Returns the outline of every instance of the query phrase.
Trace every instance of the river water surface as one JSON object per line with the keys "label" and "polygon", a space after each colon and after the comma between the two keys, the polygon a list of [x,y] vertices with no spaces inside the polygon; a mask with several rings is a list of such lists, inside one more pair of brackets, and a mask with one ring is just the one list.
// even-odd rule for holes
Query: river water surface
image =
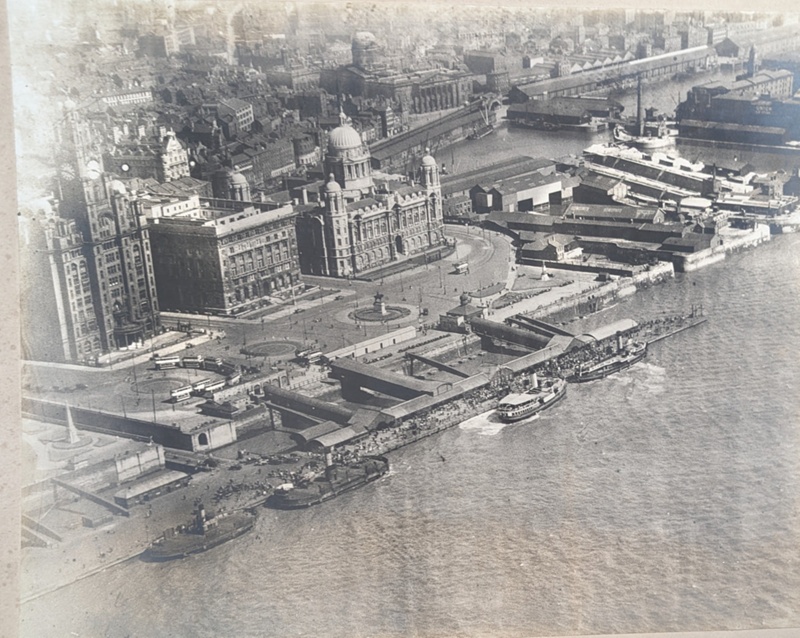
{"label": "river water surface", "polygon": [[[800,626],[800,266],[800,235],[785,235],[753,251],[730,256],[727,261],[639,293],[573,327],[580,332],[625,316],[642,320],[703,304],[708,323],[653,345],[645,362],[608,379],[570,387],[566,401],[530,421],[503,427],[483,416],[391,454],[392,472],[374,484],[304,512],[263,511],[253,533],[197,557],[168,564],[127,563],[24,606],[23,636],[289,637],[512,636]],[[488,139],[500,160],[504,135],[515,145],[513,134],[506,129]],[[473,154],[466,142],[452,151],[463,162]],[[558,156],[572,151],[564,139],[557,142]],[[553,144],[535,155],[553,155]]]}

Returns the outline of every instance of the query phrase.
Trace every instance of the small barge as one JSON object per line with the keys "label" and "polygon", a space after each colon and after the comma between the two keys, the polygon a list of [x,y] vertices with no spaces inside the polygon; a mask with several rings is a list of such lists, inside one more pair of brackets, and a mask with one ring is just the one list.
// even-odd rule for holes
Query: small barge
{"label": "small barge", "polygon": [[389,468],[389,461],[383,456],[369,456],[349,465],[330,464],[326,467],[325,472],[313,478],[297,484],[288,483],[279,487],[266,501],[265,506],[276,509],[302,509],[331,499],[343,493],[356,489],[376,480],[388,472]]}
{"label": "small barge", "polygon": [[476,127],[467,137],[468,140],[477,140],[487,136],[491,134],[494,130],[494,126],[491,124],[487,124],[480,127]]}

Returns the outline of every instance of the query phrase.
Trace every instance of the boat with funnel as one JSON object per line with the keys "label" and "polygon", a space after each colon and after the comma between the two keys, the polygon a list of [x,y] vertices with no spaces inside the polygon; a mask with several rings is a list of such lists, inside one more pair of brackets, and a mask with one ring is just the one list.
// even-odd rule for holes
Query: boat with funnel
{"label": "boat with funnel", "polygon": [[647,350],[647,344],[644,342],[633,342],[619,349],[612,355],[586,367],[579,367],[575,373],[568,380],[572,382],[586,382],[604,378],[610,375],[628,368],[640,361],[646,356]]}
{"label": "boat with funnel", "polygon": [[560,401],[566,394],[567,383],[563,379],[557,378],[546,378],[540,381],[533,375],[532,389],[523,393],[511,393],[505,396],[499,403],[497,407],[497,413],[503,422],[515,422],[534,415],[543,410],[550,407]]}
{"label": "boat with funnel", "polygon": [[302,509],[331,499],[343,493],[356,489],[376,480],[388,472],[390,462],[383,456],[368,456],[347,465],[330,463],[329,456],[326,460],[327,467],[324,472],[314,477],[304,479],[296,484],[290,483],[279,486],[276,490],[266,501],[265,506],[276,509]]}
{"label": "boat with funnel", "polygon": [[226,513],[208,516],[202,504],[198,504],[194,518],[190,524],[167,530],[143,552],[142,557],[145,561],[157,562],[173,560],[204,552],[246,533],[253,528],[256,518],[253,514],[244,512]]}
{"label": "boat with funnel", "polygon": [[655,136],[640,136],[630,135],[619,127],[614,128],[614,137],[617,142],[633,145],[646,150],[654,150],[673,146],[677,137],[677,131],[673,131],[660,126]]}
{"label": "boat with funnel", "polygon": [[[654,150],[668,147],[674,145],[678,134],[677,127],[669,128],[666,120],[660,118],[656,121],[646,121],[644,113],[642,79],[640,74],[637,78],[637,112],[635,122],[630,124],[627,132],[622,126],[616,125],[613,132],[615,141],[625,144],[632,145],[645,150]],[[634,130],[635,134],[630,134],[630,130]]]}

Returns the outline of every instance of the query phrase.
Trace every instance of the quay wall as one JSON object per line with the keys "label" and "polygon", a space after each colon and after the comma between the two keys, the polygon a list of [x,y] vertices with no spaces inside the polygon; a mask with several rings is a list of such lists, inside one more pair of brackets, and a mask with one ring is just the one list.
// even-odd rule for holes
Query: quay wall
{"label": "quay wall", "polygon": [[691,272],[706,266],[723,261],[729,253],[733,253],[741,250],[756,246],[771,239],[771,232],[768,224],[757,224],[755,228],[751,231],[739,236],[725,236],[721,245],[703,250],[689,255],[675,255],[674,260],[675,270],[679,272]]}
{"label": "quay wall", "polygon": [[[209,450],[224,446],[236,440],[235,426],[228,422],[218,422],[203,426],[190,432],[183,431],[179,426],[137,419],[110,413],[70,406],[74,424],[81,429],[120,436],[140,441],[152,441],[165,447],[188,451]],[[21,403],[22,416],[27,418],[65,426],[67,422],[66,405],[27,397],[23,397]]]}
{"label": "quay wall", "polygon": [[424,356],[430,358],[438,357],[452,353],[452,352],[461,350],[464,346],[469,347],[473,347],[481,342],[481,338],[479,336],[472,334],[468,334],[457,340],[451,341],[428,350],[423,350],[419,353]]}
{"label": "quay wall", "polygon": [[679,135],[675,140],[679,146],[683,145],[700,146],[713,149],[722,148],[726,149],[758,152],[782,155],[795,161],[800,162],[800,148],[791,146],[767,145],[749,143],[724,140],[713,140],[701,138],[687,137]]}
{"label": "quay wall", "polygon": [[633,277],[618,279],[560,300],[531,312],[523,314],[532,318],[541,319],[569,311],[571,316],[575,314],[576,309],[585,308],[586,313],[595,312],[618,297],[627,296],[633,292],[632,288],[636,289],[660,283],[669,278],[674,277],[675,269],[673,263],[663,262],[637,273]]}
{"label": "quay wall", "polygon": [[[72,406],[70,410],[76,427],[106,433],[111,433],[139,440],[152,438],[154,442],[169,447],[189,451],[193,450],[191,434],[182,432],[179,427],[155,422],[148,422],[128,417]],[[26,397],[22,397],[22,413],[25,417],[66,426],[66,405]]]}
{"label": "quay wall", "polygon": [[635,271],[631,268],[627,269],[615,267],[611,267],[595,266],[587,264],[578,264],[566,262],[551,261],[522,257],[517,262],[523,265],[538,266],[544,265],[549,269],[555,269],[571,271],[595,273],[595,274],[604,273],[621,277],[631,277],[635,275]]}

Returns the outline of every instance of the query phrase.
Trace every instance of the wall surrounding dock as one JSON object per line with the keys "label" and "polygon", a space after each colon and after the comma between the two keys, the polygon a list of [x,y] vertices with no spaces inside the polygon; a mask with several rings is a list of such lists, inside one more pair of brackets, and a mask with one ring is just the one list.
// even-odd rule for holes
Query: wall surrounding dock
{"label": "wall surrounding dock", "polygon": [[538,319],[555,316],[559,319],[568,319],[575,316],[595,312],[612,303],[615,299],[632,294],[636,289],[653,285],[674,277],[675,269],[672,263],[663,262],[637,273],[633,277],[618,279],[560,300],[529,313],[522,313],[528,316]]}
{"label": "wall surrounding dock", "polygon": [[675,271],[680,272],[691,272],[706,266],[723,261],[729,253],[756,246],[771,239],[770,227],[766,224],[757,224],[753,230],[738,236],[725,236],[721,245],[716,247],[710,248],[688,255],[676,255],[674,259]]}
{"label": "wall surrounding dock", "polygon": [[[141,420],[105,412],[72,406],[70,408],[75,425],[81,429],[126,437],[141,441],[149,439],[166,447],[189,451],[208,450],[224,446],[236,440],[236,430],[231,422],[216,422],[185,433],[179,426]],[[29,418],[66,426],[66,405],[27,397],[22,398],[22,416]]]}

